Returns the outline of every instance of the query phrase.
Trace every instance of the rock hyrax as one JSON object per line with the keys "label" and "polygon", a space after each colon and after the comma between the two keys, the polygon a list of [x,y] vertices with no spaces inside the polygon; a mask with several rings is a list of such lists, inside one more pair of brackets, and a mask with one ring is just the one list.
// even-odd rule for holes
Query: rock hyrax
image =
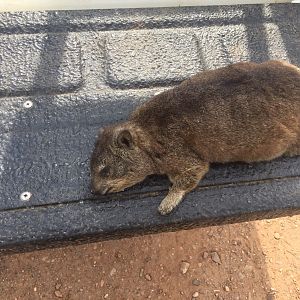
{"label": "rock hyrax", "polygon": [[300,155],[300,69],[288,63],[277,61],[269,61],[259,64],[247,62],[234,64],[214,70],[205,71],[195,75],[173,88],[151,98],[132,113],[128,121],[104,128],[99,135],[91,160],[92,187],[94,192],[103,194],[121,191],[145,179],[146,176],[153,174],[166,174],[172,183],[168,194],[161,203],[158,209],[161,214],[168,214],[180,203],[185,195],[196,187],[199,182],[208,171],[210,163],[247,162],[267,161],[283,155]]}

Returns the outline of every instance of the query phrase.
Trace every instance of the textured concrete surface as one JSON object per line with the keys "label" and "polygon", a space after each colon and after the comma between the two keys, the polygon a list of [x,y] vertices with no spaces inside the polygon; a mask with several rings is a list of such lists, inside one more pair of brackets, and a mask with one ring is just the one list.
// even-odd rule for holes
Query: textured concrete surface
{"label": "textured concrete surface", "polygon": [[[82,81],[81,70],[80,46],[74,37],[68,38],[61,35],[10,35],[2,36],[0,40],[1,48],[0,47],[1,67],[1,77],[0,96],[7,96],[30,95],[37,93],[62,92],[69,92],[79,87]],[[59,45],[63,45],[62,53],[61,57],[55,56],[59,50]]]}
{"label": "textured concrete surface", "polygon": [[146,31],[138,32],[114,33],[107,38],[106,44],[107,60],[108,64],[107,69],[107,80],[110,85],[117,88],[122,87],[132,88],[133,87],[144,87],[158,85],[167,85],[175,82],[179,82],[190,76],[200,70],[200,64],[198,46],[199,42],[192,31],[187,31],[159,30],[161,31],[151,32]]}
{"label": "textured concrete surface", "polygon": [[[263,61],[269,59],[283,59],[300,66],[300,5],[262,5],[212,7],[56,12],[16,13],[1,13],[0,18],[0,208],[1,219],[0,242],[3,246],[52,239],[98,235],[114,235],[136,230],[143,231],[160,230],[158,226],[163,225],[165,229],[207,223],[207,219],[223,221],[243,213],[252,218],[261,217],[268,211],[270,216],[275,216],[276,212],[270,212],[276,208],[279,214],[290,208],[296,213],[300,206],[297,179],[300,175],[300,158],[282,158],[273,162],[250,165],[216,165],[200,185],[208,187],[192,194],[172,217],[162,218],[156,214],[156,207],[168,185],[168,180],[154,177],[124,193],[92,201],[86,199],[94,199],[89,190],[89,158],[98,128],[111,123],[124,120],[134,108],[152,95],[177,83],[198,71],[215,68],[239,61]],[[20,194],[29,191],[33,196],[27,201],[20,201]],[[256,199],[256,206],[250,199]]]}

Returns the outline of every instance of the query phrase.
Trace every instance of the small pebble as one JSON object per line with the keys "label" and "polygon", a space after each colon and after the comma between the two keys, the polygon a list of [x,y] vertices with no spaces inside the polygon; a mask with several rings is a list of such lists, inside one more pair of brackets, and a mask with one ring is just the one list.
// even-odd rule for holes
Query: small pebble
{"label": "small pebble", "polygon": [[225,286],[224,289],[227,293],[228,292],[230,291],[230,288],[227,286]]}
{"label": "small pebble", "polygon": [[281,238],[280,234],[276,232],[275,234],[274,232],[274,238],[278,240]]}
{"label": "small pebble", "polygon": [[245,270],[247,272],[252,272],[254,268],[253,266],[249,265],[245,265],[244,271]]}
{"label": "small pebble", "polygon": [[190,263],[186,262],[187,261],[182,261],[180,266],[180,270],[182,274],[186,274],[190,266]]}
{"label": "small pebble", "polygon": [[193,285],[198,286],[200,285],[200,281],[198,279],[194,279],[192,282]]}
{"label": "small pebble", "polygon": [[204,252],[203,254],[203,258],[206,259],[208,258],[209,254],[208,252]]}
{"label": "small pebble", "polygon": [[54,293],[56,297],[61,298],[63,297],[62,293],[60,291],[56,290]]}
{"label": "small pebble", "polygon": [[267,300],[275,300],[276,298],[275,299],[275,294],[273,293],[268,293],[267,296]]}
{"label": "small pebble", "polygon": [[192,296],[194,298],[200,297],[199,296],[199,292],[194,292]]}
{"label": "small pebble", "polygon": [[60,289],[62,285],[58,283],[57,285],[56,283],[55,289],[58,290]]}
{"label": "small pebble", "polygon": [[103,278],[100,282],[100,287],[102,288],[104,286],[104,282]]}
{"label": "small pebble", "polygon": [[219,264],[221,264],[221,260],[218,253],[216,252],[212,252],[211,255],[212,260],[216,263]]}
{"label": "small pebble", "polygon": [[145,274],[145,279],[149,281],[151,281],[151,279],[152,279],[150,274]]}
{"label": "small pebble", "polygon": [[139,273],[139,277],[143,277],[144,271],[144,270],[145,269],[141,268]]}
{"label": "small pebble", "polygon": [[240,280],[242,280],[246,277],[245,276],[242,272],[238,272],[238,274],[237,274]]}
{"label": "small pebble", "polygon": [[34,292],[38,291],[37,290],[36,286],[35,288],[34,286]]}
{"label": "small pebble", "polygon": [[110,272],[110,276],[112,276],[116,274],[116,270],[117,269],[113,268],[112,269]]}
{"label": "small pebble", "polygon": [[107,299],[109,295],[110,294],[105,294],[104,298]]}

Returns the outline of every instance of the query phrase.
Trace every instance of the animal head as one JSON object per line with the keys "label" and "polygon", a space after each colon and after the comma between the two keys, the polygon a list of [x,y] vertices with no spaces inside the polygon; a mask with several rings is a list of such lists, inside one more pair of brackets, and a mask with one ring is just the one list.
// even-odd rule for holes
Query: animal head
{"label": "animal head", "polygon": [[122,191],[127,188],[134,185],[139,182],[143,181],[145,177],[153,173],[153,163],[150,157],[145,151],[141,149],[140,144],[139,130],[136,128],[128,124],[119,124],[121,125],[110,126],[100,130],[99,135],[92,154],[91,163],[92,189],[93,193],[99,193],[103,194]]}

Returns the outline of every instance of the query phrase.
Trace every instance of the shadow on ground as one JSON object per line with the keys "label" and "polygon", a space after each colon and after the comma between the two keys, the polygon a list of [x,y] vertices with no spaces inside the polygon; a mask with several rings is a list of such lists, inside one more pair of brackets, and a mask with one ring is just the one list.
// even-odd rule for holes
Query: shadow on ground
{"label": "shadow on ground", "polygon": [[[0,289],[0,298],[13,299],[55,299],[59,298],[70,299],[191,299],[193,295],[202,300],[213,299],[256,300],[271,299],[270,286],[264,255],[253,223],[236,224],[145,236],[70,247],[58,249],[44,250],[31,253],[1,256]],[[183,262],[187,262],[189,266],[185,274],[182,273]]]}

